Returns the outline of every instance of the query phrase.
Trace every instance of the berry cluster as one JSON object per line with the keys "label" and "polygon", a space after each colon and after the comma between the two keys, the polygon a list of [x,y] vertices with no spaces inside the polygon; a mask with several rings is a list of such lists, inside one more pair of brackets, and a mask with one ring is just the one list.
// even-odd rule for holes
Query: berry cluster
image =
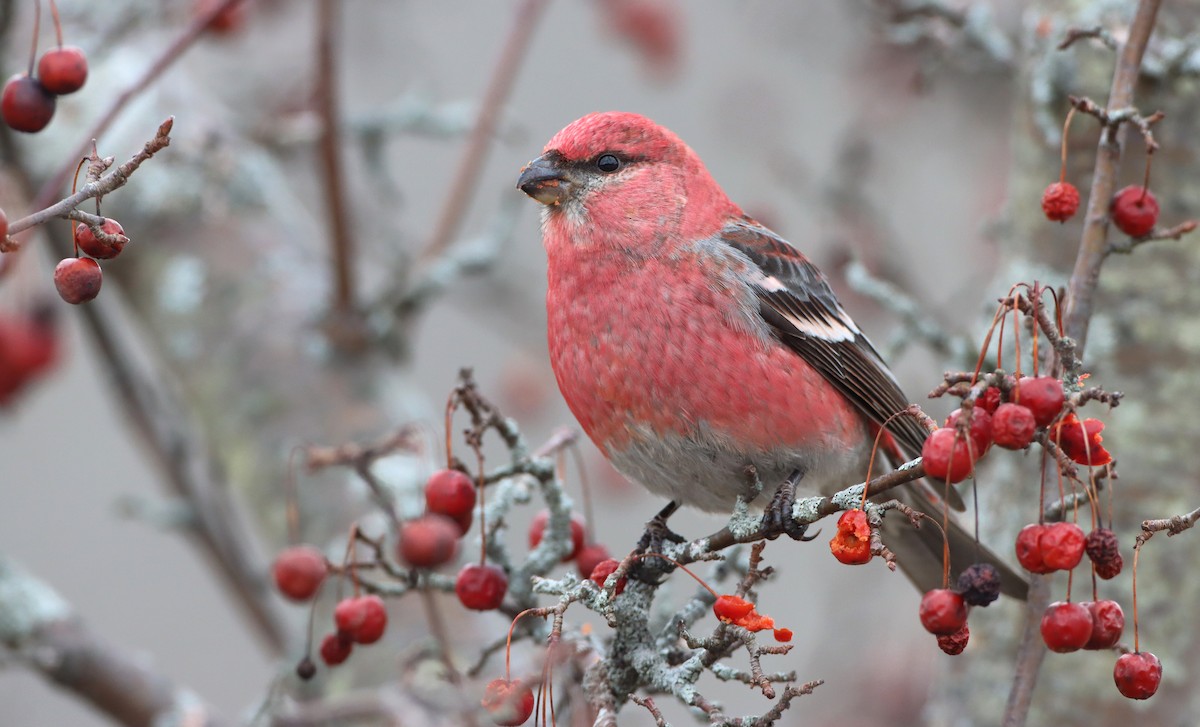
{"label": "berry cluster", "polygon": [[37,37],[37,21],[34,26],[34,39],[28,72],[13,75],[5,84],[0,101],[0,117],[13,130],[26,133],[37,133],[47,126],[55,113],[57,96],[74,93],[84,86],[88,73],[88,65],[85,53],[77,47],[63,46],[61,26],[55,4],[50,0],[58,42],[57,47],[43,53],[35,65]]}
{"label": "berry cluster", "polygon": [[[65,302],[77,305],[94,299],[99,293],[102,283],[102,271],[97,259],[111,259],[120,254],[128,240],[121,225],[115,220],[105,218],[99,227],[100,237],[84,223],[75,225],[73,234],[76,256],[64,258],[56,265],[53,276],[55,287],[59,295]],[[78,257],[80,250],[91,257]]]}

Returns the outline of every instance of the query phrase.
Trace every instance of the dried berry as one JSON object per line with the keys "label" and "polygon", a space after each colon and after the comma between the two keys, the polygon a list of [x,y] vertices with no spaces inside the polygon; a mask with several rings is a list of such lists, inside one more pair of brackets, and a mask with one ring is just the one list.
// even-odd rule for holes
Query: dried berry
{"label": "dried berry", "polygon": [[1092,630],[1092,618],[1090,612],[1082,604],[1066,602],[1054,602],[1048,607],[1043,616],[1040,627],[1044,642],[1050,650],[1060,653],[1072,652],[1083,648],[1089,641]]}
{"label": "dried berry", "polygon": [[1096,575],[1102,579],[1107,580],[1114,578],[1121,573],[1123,566],[1123,559],[1119,552],[1113,560],[1094,564]]}
{"label": "dried berry", "polygon": [[1085,552],[1092,562],[1098,564],[1105,563],[1120,558],[1119,543],[1115,533],[1107,528],[1099,527],[1092,530],[1085,539]]}
{"label": "dried berry", "polygon": [[925,593],[921,600],[919,612],[920,621],[925,629],[931,633],[941,636],[954,634],[966,625],[967,615],[967,607],[961,595],[949,589],[934,589]]}
{"label": "dried berry", "polygon": [[1041,206],[1046,217],[1051,221],[1064,222],[1074,216],[1080,204],[1080,195],[1076,187],[1068,182],[1056,182],[1047,186],[1042,195]]}
{"label": "dried berry", "polygon": [[967,605],[983,607],[998,599],[1000,591],[1000,575],[998,570],[992,565],[988,563],[978,563],[970,566],[959,575],[956,586]]}
{"label": "dried berry", "polygon": [[838,521],[834,537],[830,541],[830,551],[841,563],[853,565],[865,564],[871,560],[870,529],[864,510],[854,509],[843,512]]}
{"label": "dried berry", "polygon": [[1148,699],[1156,693],[1162,677],[1162,666],[1160,660],[1151,652],[1132,652],[1119,657],[1114,668],[1114,681],[1121,694],[1127,698],[1141,700]]}
{"label": "dried berry", "polygon": [[937,644],[942,651],[949,655],[957,655],[962,653],[965,649],[968,643],[970,634],[968,625],[964,624],[962,628],[951,634],[937,636]]}
{"label": "dried berry", "polygon": [[1152,231],[1157,221],[1159,213],[1159,205],[1153,193],[1143,187],[1132,185],[1122,189],[1115,194],[1110,205],[1110,212],[1113,223],[1123,232],[1134,238],[1144,237]]}

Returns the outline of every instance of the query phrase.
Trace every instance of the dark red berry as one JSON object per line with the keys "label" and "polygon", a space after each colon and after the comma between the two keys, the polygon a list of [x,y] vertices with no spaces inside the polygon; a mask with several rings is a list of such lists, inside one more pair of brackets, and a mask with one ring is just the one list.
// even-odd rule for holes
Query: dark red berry
{"label": "dark red berry", "polygon": [[335,608],[334,618],[339,633],[347,635],[353,642],[361,644],[370,644],[379,640],[385,631],[388,618],[386,608],[382,599],[374,594],[342,599]]}
{"label": "dark red berry", "polygon": [[280,552],[273,565],[273,574],[277,587],[282,594],[295,601],[307,601],[313,597],[321,585],[327,574],[326,564],[322,553],[312,546],[303,545],[290,547]]}
{"label": "dark red berry", "polygon": [[1040,539],[1047,526],[1036,524],[1031,524],[1024,527],[1019,533],[1016,540],[1016,555],[1019,562],[1025,569],[1033,573],[1040,574],[1050,573],[1053,569],[1047,566],[1043,560]]}
{"label": "dark red berry", "polygon": [[965,623],[960,630],[948,635],[941,635],[937,636],[937,644],[942,651],[949,655],[957,655],[962,653],[965,649],[969,640],[969,627]]}
{"label": "dark red berry", "polygon": [[40,58],[37,68],[38,79],[51,94],[62,95],[73,93],[83,87],[88,75],[88,66],[86,57],[81,49],[70,46],[63,46],[46,51]]}
{"label": "dark red berry", "polygon": [[79,304],[94,299],[100,291],[102,280],[102,273],[97,261],[87,258],[72,258],[64,258],[57,264],[53,276],[55,286],[61,298],[71,304]]}
{"label": "dark red berry", "polygon": [[461,526],[465,518],[466,528],[461,528],[464,533],[469,529],[477,494],[474,482],[469,476],[458,470],[444,469],[433,473],[428,480],[425,487],[426,508],[428,512],[445,515]]}
{"label": "dark red berry", "polygon": [[931,633],[941,636],[954,634],[966,625],[967,615],[967,607],[961,595],[949,589],[934,589],[925,593],[921,600],[919,612],[920,621],[925,629]]}
{"label": "dark red berry", "polygon": [[1094,563],[1096,575],[1102,579],[1107,580],[1114,578],[1121,573],[1123,566],[1123,559],[1119,552],[1113,560],[1100,563]]}
{"label": "dark red berry", "polygon": [[994,386],[988,386],[976,400],[975,404],[976,408],[982,409],[990,413],[994,414],[1001,401],[1001,393],[999,388]]}
{"label": "dark red berry", "polygon": [[501,606],[508,587],[508,577],[502,569],[493,565],[469,564],[460,571],[455,583],[455,592],[463,606],[469,609],[481,611],[495,610]]}
{"label": "dark red berry", "polygon": [[1151,652],[1132,652],[1119,657],[1114,668],[1114,681],[1121,694],[1127,698],[1141,700],[1148,699],[1156,693],[1162,677],[1162,666],[1160,660]]}
{"label": "dark red berry", "polygon": [[1066,602],[1054,602],[1048,607],[1043,616],[1040,627],[1044,642],[1050,650],[1060,653],[1072,652],[1083,648],[1090,640],[1092,629],[1092,618],[1090,612],[1082,604]]}
{"label": "dark red berry", "polygon": [[1146,236],[1153,230],[1159,215],[1159,205],[1153,193],[1140,186],[1130,185],[1117,192],[1110,205],[1110,212],[1113,223],[1123,232],[1131,237],[1138,238]]}
{"label": "dark red berry", "polygon": [[1065,401],[1065,394],[1061,383],[1056,377],[1050,376],[1024,377],[1018,382],[1014,396],[1014,401],[1028,408],[1033,415],[1036,424],[1040,427],[1047,426],[1058,416],[1062,409]]}
{"label": "dark red berry", "polygon": [[533,712],[534,704],[534,696],[530,687],[520,682],[503,679],[495,679],[487,684],[481,703],[494,723],[503,727],[513,727],[524,724]]}
{"label": "dark red berry", "polygon": [[1033,440],[1036,429],[1036,422],[1032,413],[1026,406],[1012,403],[1004,403],[999,405],[992,417],[992,434],[994,443],[1003,448],[1015,450],[1027,448]]}
{"label": "dark red berry", "polygon": [[400,531],[398,549],[398,556],[401,561],[411,566],[419,568],[433,568],[446,564],[455,557],[461,531],[456,523],[443,515],[435,514],[428,514],[403,524]]}
{"label": "dark red berry", "polygon": [[994,566],[988,563],[978,563],[970,566],[960,574],[956,584],[957,589],[962,595],[964,600],[968,605],[984,607],[997,600],[1000,592],[1000,574]]}
{"label": "dark red berry", "polygon": [[1072,570],[1083,558],[1085,535],[1075,523],[1059,522],[1046,525],[1038,541],[1042,560],[1045,566],[1052,570]]}
{"label": "dark red berry", "polygon": [[316,673],[316,667],[312,660],[307,655],[298,662],[295,670],[298,677],[305,681],[312,679]]}
{"label": "dark red berry", "polygon": [[[123,249],[125,242],[108,243],[98,239],[88,226],[82,223],[75,226],[74,237],[75,242],[82,251],[94,258],[103,259],[115,258]],[[123,227],[115,220],[106,218],[101,225],[101,229],[105,234],[125,236]]]}
{"label": "dark red berry", "polygon": [[[979,407],[973,407],[970,423],[967,431],[972,447],[971,453],[976,460],[983,456],[992,445],[992,416],[988,411]],[[962,416],[962,409],[955,409],[946,420],[946,428],[956,429],[959,420]]]}
{"label": "dark red berry", "polygon": [[1063,222],[1074,216],[1080,204],[1080,195],[1075,186],[1067,182],[1056,182],[1047,186],[1043,193],[1041,203],[1044,214],[1051,221]]}
{"label": "dark red berry", "polygon": [[1120,557],[1118,540],[1114,532],[1107,528],[1098,527],[1089,532],[1085,540],[1085,551],[1091,561],[1097,564],[1108,562]]}
{"label": "dark red berry", "polygon": [[[570,531],[572,547],[568,553],[562,558],[562,562],[566,562],[574,558],[576,554],[583,546],[585,530],[583,521],[573,514],[570,519]],[[535,517],[531,523],[528,535],[529,548],[535,548],[541,541],[548,523],[550,515],[549,510],[542,510]]]}
{"label": "dark red berry", "polygon": [[56,97],[48,91],[35,79],[23,74],[18,74],[10,78],[5,84],[0,102],[0,115],[9,127],[19,132],[35,133],[45,128],[54,115],[56,104]]}
{"label": "dark red berry", "polygon": [[966,438],[957,436],[955,430],[950,428],[942,428],[933,432],[926,440],[922,448],[922,458],[927,475],[935,480],[955,483],[963,480],[972,472],[974,465]]}
{"label": "dark red berry", "polygon": [[1123,611],[1117,602],[1109,600],[1103,600],[1084,603],[1092,619],[1092,630],[1090,638],[1083,648],[1087,650],[1098,650],[1109,649],[1116,645],[1122,636],[1124,625],[1124,618]]}
{"label": "dark red berry", "polygon": [[323,661],[329,666],[333,666],[343,663],[351,654],[353,647],[353,641],[345,635],[338,633],[326,634],[322,641],[319,650]]}
{"label": "dark red berry", "polygon": [[[591,573],[589,577],[598,587],[603,588],[608,577],[617,570],[620,564],[617,560],[609,558],[597,564]],[[615,583],[614,595],[620,595],[624,590],[627,579],[623,577]]]}
{"label": "dark red berry", "polygon": [[610,554],[607,548],[600,544],[591,544],[580,549],[576,554],[575,559],[577,570],[580,576],[584,578],[588,578],[598,563],[610,559]]}

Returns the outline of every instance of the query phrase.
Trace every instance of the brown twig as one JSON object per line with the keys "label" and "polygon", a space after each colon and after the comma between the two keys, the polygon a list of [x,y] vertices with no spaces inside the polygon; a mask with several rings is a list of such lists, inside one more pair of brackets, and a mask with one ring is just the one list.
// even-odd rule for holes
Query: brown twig
{"label": "brown twig", "polygon": [[1139,238],[1126,238],[1110,243],[1108,250],[1109,254],[1128,254],[1141,245],[1148,242],[1164,240],[1181,240],[1183,236],[1193,232],[1197,227],[1198,223],[1194,220],[1187,220],[1179,224],[1168,228],[1156,229],[1147,236]]}
{"label": "brown twig", "polygon": [[1065,50],[1078,41],[1084,39],[1094,39],[1099,41],[1108,48],[1114,51],[1118,49],[1118,43],[1108,30],[1101,26],[1095,26],[1087,29],[1073,28],[1068,29],[1063,39],[1057,47],[1057,50]]}
{"label": "brown twig", "polygon": [[1141,544],[1148,540],[1157,532],[1166,532],[1169,538],[1193,527],[1200,518],[1200,507],[1188,513],[1162,519],[1143,520],[1142,526],[1142,533],[1137,536],[1137,543]]}

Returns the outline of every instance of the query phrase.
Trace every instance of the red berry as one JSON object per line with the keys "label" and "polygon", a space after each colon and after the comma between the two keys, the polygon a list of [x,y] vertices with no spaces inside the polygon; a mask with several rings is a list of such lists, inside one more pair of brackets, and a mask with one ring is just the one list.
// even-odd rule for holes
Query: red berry
{"label": "red berry", "polygon": [[950,428],[942,428],[933,432],[926,440],[922,449],[922,458],[927,475],[933,479],[955,483],[963,480],[972,472],[974,464],[970,455],[969,447],[965,438],[956,436],[955,430]]}
{"label": "red berry", "polygon": [[1141,700],[1148,699],[1156,693],[1162,677],[1162,666],[1160,660],[1151,652],[1132,652],[1119,657],[1114,668],[1114,681],[1121,694],[1127,698]]}
{"label": "red berry", "polygon": [[830,542],[830,549],[835,558],[844,564],[855,565],[865,564],[871,560],[870,529],[866,514],[863,510],[853,509],[842,513],[838,520],[835,535]]}
{"label": "red berry", "polygon": [[948,635],[941,635],[937,636],[937,644],[942,651],[949,655],[957,655],[962,653],[965,649],[969,640],[969,628],[965,623],[960,630]]}
{"label": "red berry", "polygon": [[52,317],[36,311],[32,314],[0,315],[0,406],[6,405],[14,395],[35,379],[42,375],[57,362],[59,350],[59,337]]}
{"label": "red berry", "polygon": [[1092,631],[1088,641],[1083,648],[1087,650],[1099,650],[1113,648],[1121,638],[1124,626],[1124,618],[1123,611],[1117,602],[1109,600],[1103,600],[1084,603],[1092,619]]}
{"label": "red berry", "polygon": [[1028,571],[1038,574],[1044,574],[1052,572],[1053,568],[1048,567],[1044,562],[1040,542],[1041,537],[1047,527],[1039,524],[1031,524],[1024,527],[1019,533],[1016,540],[1016,556],[1020,564]]}
{"label": "red berry", "polygon": [[5,84],[0,102],[0,115],[8,126],[14,130],[29,133],[35,133],[43,129],[53,117],[56,105],[56,97],[48,91],[35,79],[23,74],[18,74],[10,78]]}
{"label": "red berry", "polygon": [[370,644],[379,640],[385,631],[388,618],[386,608],[382,599],[374,594],[344,599],[337,604],[334,613],[334,619],[339,632],[346,635],[353,641],[360,644]]}
{"label": "red berry", "polygon": [[1064,222],[1074,216],[1080,204],[1080,195],[1075,186],[1067,182],[1056,182],[1047,186],[1043,193],[1041,203],[1045,216],[1052,221]]}
{"label": "red berry", "polygon": [[1001,401],[1001,393],[999,388],[994,386],[988,386],[976,400],[975,405],[976,409],[982,409],[990,413],[994,414]]}
{"label": "red berry", "polygon": [[56,289],[63,300],[72,304],[79,304],[94,299],[100,291],[102,280],[102,273],[98,263],[93,259],[72,257],[63,259],[57,264],[53,276]]}
{"label": "red berry", "polygon": [[1092,630],[1092,617],[1087,608],[1080,604],[1067,602],[1056,602],[1048,605],[1041,622],[1041,632],[1044,641],[1050,650],[1060,653],[1072,652],[1084,647],[1090,639]]}
{"label": "red berry", "polygon": [[312,546],[302,545],[290,547],[280,552],[274,563],[273,574],[278,590],[293,601],[307,601],[313,597],[327,575],[326,563],[322,553]]}
{"label": "red berry", "polygon": [[475,485],[471,478],[462,471],[445,469],[433,473],[428,480],[425,487],[426,508],[428,512],[440,514],[450,518],[461,526],[465,518],[466,527],[460,527],[464,534],[469,528],[477,495]]}
{"label": "red berry", "polygon": [[1117,192],[1110,205],[1110,212],[1113,223],[1123,232],[1131,237],[1138,238],[1146,236],[1154,229],[1159,213],[1159,205],[1153,193],[1140,186],[1130,185]]}
{"label": "red berry", "polygon": [[[583,521],[573,514],[570,519],[570,530],[572,546],[569,552],[562,558],[562,562],[566,562],[572,559],[583,546],[585,530]],[[542,510],[535,517],[531,523],[528,535],[529,548],[535,548],[541,541],[548,523],[550,515],[549,510]]]}
{"label": "red berry", "polygon": [[1051,570],[1071,570],[1081,562],[1084,552],[1085,534],[1075,523],[1059,522],[1045,526],[1038,542],[1043,564]]}
{"label": "red berry", "polygon": [[[110,244],[98,239],[87,225],[81,223],[75,226],[74,235],[75,242],[82,251],[94,258],[103,259],[109,259],[117,256],[123,249],[125,243],[119,242]],[[101,225],[102,232],[112,235],[124,235],[123,227],[115,220],[106,218]]]}
{"label": "red berry", "polygon": [[[972,448],[971,453],[977,460],[985,454],[992,444],[992,416],[988,411],[980,407],[973,407],[968,432]],[[962,408],[952,411],[946,421],[946,428],[956,429],[958,421],[962,415]]]}
{"label": "red berry", "polygon": [[754,609],[754,604],[736,595],[725,594],[718,597],[713,606],[714,613],[721,622],[737,622],[748,616]]}
{"label": "red berry", "polygon": [[1032,413],[1026,406],[1012,403],[1004,403],[999,405],[992,417],[992,433],[995,444],[1004,448],[1016,450],[1025,448],[1032,442],[1036,429],[1036,422]]}
{"label": "red berry", "polygon": [[1040,427],[1048,426],[1061,412],[1065,399],[1065,395],[1061,383],[1056,377],[1050,376],[1024,377],[1019,380],[1014,395],[1014,401],[1028,408],[1033,415],[1036,424]]}
{"label": "red berry", "polygon": [[502,569],[494,565],[468,564],[460,572],[455,583],[455,591],[462,605],[469,609],[481,611],[495,610],[501,606],[508,587],[508,577]]}
{"label": "red berry", "polygon": [[340,633],[330,633],[323,638],[319,651],[323,661],[329,666],[335,666],[344,662],[351,654],[353,647],[353,642],[347,635]]}
{"label": "red berry", "polygon": [[461,532],[456,523],[443,515],[435,514],[428,514],[403,524],[400,531],[398,549],[398,559],[411,566],[419,568],[432,568],[440,566],[452,560],[456,556],[458,542]]}
{"label": "red berry", "polygon": [[[617,560],[611,558],[598,563],[595,567],[589,577],[598,587],[603,588],[606,580],[611,574],[617,570],[620,564]],[[620,595],[624,590],[627,579],[623,577],[617,581],[614,591],[614,595]]]}
{"label": "red berry", "polygon": [[600,544],[593,544],[582,548],[578,551],[575,557],[577,569],[581,577],[588,578],[598,563],[610,559],[610,554],[606,547]]}
{"label": "red berry", "polygon": [[495,724],[505,727],[514,727],[525,723],[533,712],[534,704],[534,696],[530,687],[518,681],[511,681],[504,679],[495,679],[487,684],[481,703]]}
{"label": "red berry", "polygon": [[60,95],[70,94],[82,88],[88,75],[88,66],[86,57],[81,49],[70,46],[63,46],[46,51],[39,60],[37,68],[38,78],[47,91],[53,94]]}
{"label": "red berry", "polygon": [[926,630],[936,635],[943,636],[954,634],[966,625],[967,617],[967,607],[961,595],[949,589],[934,589],[925,593],[921,600],[919,612],[920,621]]}

